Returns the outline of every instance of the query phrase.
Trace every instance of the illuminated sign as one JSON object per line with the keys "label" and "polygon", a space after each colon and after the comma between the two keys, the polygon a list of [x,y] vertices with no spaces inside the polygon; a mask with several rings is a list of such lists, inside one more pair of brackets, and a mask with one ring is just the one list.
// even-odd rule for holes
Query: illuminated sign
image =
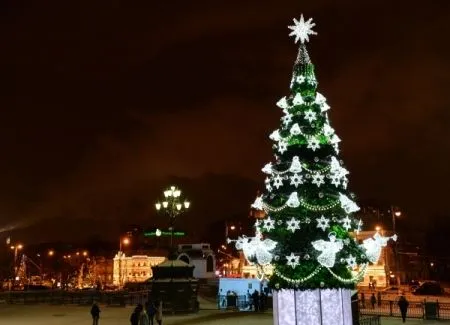
{"label": "illuminated sign", "polygon": [[[168,231],[163,231],[159,229],[155,229],[157,230],[149,232],[144,232],[144,236],[147,237],[155,237],[166,236],[170,236],[172,232]],[[185,232],[177,231],[176,231],[172,233],[174,237],[178,237],[185,236],[186,234]]]}

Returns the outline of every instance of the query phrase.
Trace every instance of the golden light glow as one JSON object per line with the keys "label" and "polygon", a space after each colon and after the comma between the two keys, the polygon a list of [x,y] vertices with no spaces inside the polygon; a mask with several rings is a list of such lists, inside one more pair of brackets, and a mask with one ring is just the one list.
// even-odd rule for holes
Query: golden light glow
{"label": "golden light glow", "polygon": [[87,251],[83,251],[83,256],[87,256],[88,254],[88,252]]}
{"label": "golden light glow", "polygon": [[122,241],[122,242],[124,245],[128,245],[130,242],[129,238],[124,238]]}
{"label": "golden light glow", "polygon": [[48,256],[53,256],[54,255],[54,251],[53,250],[49,250],[48,252]]}

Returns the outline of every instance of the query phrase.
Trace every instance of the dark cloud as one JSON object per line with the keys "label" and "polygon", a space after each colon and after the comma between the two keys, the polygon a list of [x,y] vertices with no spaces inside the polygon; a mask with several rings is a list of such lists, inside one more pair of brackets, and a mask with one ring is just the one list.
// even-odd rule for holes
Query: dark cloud
{"label": "dark cloud", "polygon": [[65,233],[63,224],[78,225],[81,233],[91,219],[100,224],[105,220],[110,221],[106,236],[116,233],[121,222],[159,222],[152,211],[152,205],[162,187],[176,175],[195,197],[196,219],[207,220],[236,214],[245,215],[256,190],[262,183],[261,166],[272,157],[267,135],[278,126],[279,111],[273,104],[287,92],[296,49],[285,27],[301,12],[316,19],[318,35],[312,38],[309,47],[319,81],[319,89],[332,105],[331,120],[342,140],[342,155],[351,172],[350,184],[361,200],[376,198],[402,206],[413,221],[423,216],[446,212],[446,185],[449,179],[448,109],[450,100],[445,88],[449,83],[448,41],[450,11],[448,2],[420,3],[384,0],[357,4],[352,1],[317,1],[313,3],[254,1],[237,2],[173,1],[169,4],[110,2],[5,2],[2,35],[4,50],[0,55],[3,84],[1,95],[0,145],[3,153],[0,163],[0,223],[6,227],[25,226],[48,220],[44,228],[56,236]]}

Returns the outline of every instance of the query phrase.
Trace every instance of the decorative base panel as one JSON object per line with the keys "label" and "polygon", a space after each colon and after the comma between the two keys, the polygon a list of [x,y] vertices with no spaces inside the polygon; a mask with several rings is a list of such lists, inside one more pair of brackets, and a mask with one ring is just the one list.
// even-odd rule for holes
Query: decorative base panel
{"label": "decorative base panel", "polygon": [[346,289],[318,289],[305,291],[293,290],[282,290],[273,292],[273,305],[274,325],[352,325],[351,296],[351,291]]}

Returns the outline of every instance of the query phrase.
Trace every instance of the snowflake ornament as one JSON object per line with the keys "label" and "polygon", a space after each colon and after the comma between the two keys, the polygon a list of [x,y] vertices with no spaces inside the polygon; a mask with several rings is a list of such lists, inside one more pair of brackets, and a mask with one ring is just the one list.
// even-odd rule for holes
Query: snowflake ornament
{"label": "snowflake ornament", "polygon": [[287,263],[285,263],[293,268],[295,268],[298,264],[299,266],[299,256],[296,256],[294,253],[290,252],[292,253],[288,256],[286,256]]}
{"label": "snowflake ornament", "polygon": [[306,79],[306,82],[311,85],[317,85],[317,81],[314,75],[308,75]]}
{"label": "snowflake ornament", "polygon": [[281,139],[278,143],[278,150],[282,155],[286,150],[287,152],[287,147],[288,143],[286,141],[282,140]]}
{"label": "snowflake ornament", "polygon": [[300,84],[304,83],[305,81],[305,77],[302,75],[296,77],[296,81]]}
{"label": "snowflake ornament", "polygon": [[267,217],[267,218],[263,220],[263,225],[262,227],[268,231],[270,231],[275,228],[275,221],[269,217]]}
{"label": "snowflake ornament", "polygon": [[280,99],[276,104],[279,108],[285,109],[289,108],[288,101],[287,103],[286,97],[284,97]]}
{"label": "snowflake ornament", "polygon": [[290,177],[291,183],[290,181],[290,185],[294,185],[297,188],[299,184],[303,184],[303,182],[302,175],[298,174],[299,173],[295,173]]}
{"label": "snowflake ornament", "polygon": [[307,110],[306,112],[305,110],[305,119],[309,121],[310,123],[315,120],[316,120],[316,114],[315,112],[311,110]]}
{"label": "snowflake ornament", "polygon": [[325,183],[324,178],[325,176],[317,172],[318,173],[313,174],[312,177],[312,182],[310,183],[317,185],[317,187],[319,187],[323,184]]}
{"label": "snowflake ornament", "polygon": [[297,192],[292,192],[289,197],[286,203],[286,205],[292,208],[297,208],[300,204],[300,203]]}
{"label": "snowflake ornament", "polygon": [[331,183],[337,187],[341,184],[341,179],[338,175],[334,174],[331,177]]}
{"label": "snowflake ornament", "polygon": [[309,35],[316,35],[317,33],[311,29],[316,25],[312,22],[312,18],[311,18],[306,21],[304,19],[303,15],[301,15],[300,20],[293,19],[294,23],[295,24],[287,27],[293,31],[288,35],[290,36],[294,36],[295,38],[295,42],[296,44],[299,40],[304,45],[305,41],[309,41]]}
{"label": "snowflake ornament", "polygon": [[292,121],[292,114],[289,113],[287,114],[286,115],[282,117],[283,125],[286,126]]}
{"label": "snowflake ornament", "polygon": [[351,219],[347,216],[342,220],[342,224],[343,228],[347,230],[347,231],[351,229]]}
{"label": "snowflake ornament", "polygon": [[317,223],[317,228],[319,228],[323,230],[324,231],[329,228],[329,222],[330,220],[322,215],[319,219],[316,219]]}
{"label": "snowflake ornament", "polygon": [[307,148],[308,148],[314,151],[320,148],[320,140],[315,137],[310,137],[307,141],[308,143]]}
{"label": "snowflake ornament", "polygon": [[294,173],[298,173],[302,171],[302,167],[298,156],[294,156],[292,159],[292,161],[291,165],[289,169],[290,172]]}
{"label": "snowflake ornament", "polygon": [[292,217],[291,219],[286,222],[287,225],[287,229],[294,233],[297,229],[300,229],[300,221]]}
{"label": "snowflake ornament", "polygon": [[290,132],[291,135],[296,135],[301,134],[301,130],[298,124],[296,123],[291,127]]}
{"label": "snowflake ornament", "polygon": [[357,264],[356,259],[353,255],[349,255],[349,257],[344,260],[347,262],[347,263],[349,267],[353,269],[357,267]]}
{"label": "snowflake ornament", "polygon": [[283,180],[281,176],[279,175],[278,175],[274,177],[274,181],[273,186],[275,186],[278,190],[283,184]]}
{"label": "snowflake ornament", "polygon": [[299,93],[297,93],[294,98],[293,100],[293,104],[296,105],[300,105],[304,104],[304,101],[301,94]]}

